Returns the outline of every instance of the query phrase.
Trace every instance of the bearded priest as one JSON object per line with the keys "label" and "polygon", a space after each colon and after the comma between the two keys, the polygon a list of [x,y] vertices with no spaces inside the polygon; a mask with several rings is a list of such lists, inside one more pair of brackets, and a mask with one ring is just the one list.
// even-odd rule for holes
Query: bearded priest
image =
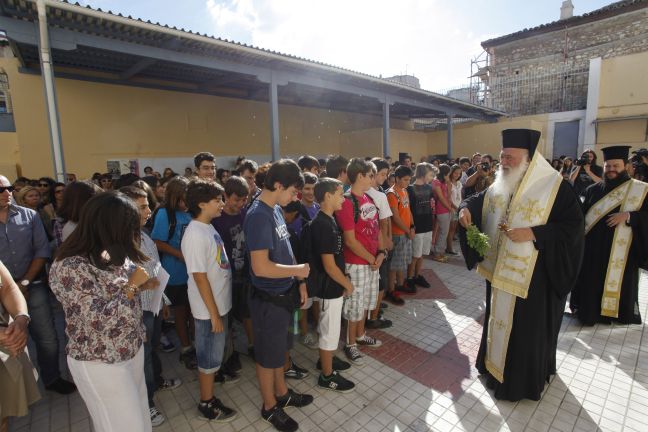
{"label": "bearded priest", "polygon": [[583,266],[575,288],[572,293],[570,306],[583,325],[593,325],[598,322],[609,323],[613,321],[625,324],[641,324],[638,300],[639,267],[648,269],[648,184],[631,178],[626,171],[625,167],[628,160],[630,146],[615,146],[601,149],[604,155],[604,181],[586,188],[583,206],[585,217],[587,264]]}
{"label": "bearded priest", "polygon": [[[516,401],[523,399],[539,400],[546,382],[556,371],[556,357],[557,341],[567,296],[576,282],[582,260],[584,239],[584,220],[579,201],[571,187],[536,149],[541,132],[527,129],[509,129],[502,132],[503,147],[500,154],[500,167],[493,184],[486,190],[465,200],[461,205],[459,213],[461,245],[468,269],[477,268],[477,272],[486,279],[486,304],[483,331],[476,366],[497,399]],[[468,245],[466,230],[472,224],[489,237],[489,249],[482,258]]]}

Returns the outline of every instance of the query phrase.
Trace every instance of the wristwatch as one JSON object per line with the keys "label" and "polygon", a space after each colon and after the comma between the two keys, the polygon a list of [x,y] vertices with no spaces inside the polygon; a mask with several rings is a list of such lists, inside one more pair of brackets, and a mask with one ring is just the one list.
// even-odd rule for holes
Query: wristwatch
{"label": "wristwatch", "polygon": [[20,313],[15,316],[14,317],[14,321],[18,319],[16,318],[22,317],[26,317],[27,319],[27,325],[29,325],[31,321],[31,317],[28,314],[24,313]]}
{"label": "wristwatch", "polygon": [[30,284],[32,282],[28,281],[30,280],[24,279],[19,282],[21,283],[19,283],[22,288],[27,288]]}

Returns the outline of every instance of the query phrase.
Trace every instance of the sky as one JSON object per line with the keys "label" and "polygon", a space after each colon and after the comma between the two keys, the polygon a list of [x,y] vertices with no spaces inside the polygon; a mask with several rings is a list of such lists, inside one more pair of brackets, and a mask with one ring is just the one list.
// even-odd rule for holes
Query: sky
{"label": "sky", "polygon": [[[407,73],[416,76],[424,89],[438,91],[468,85],[472,60],[483,52],[479,42],[557,20],[560,15],[561,0],[318,0],[89,0],[82,0],[81,4],[223,38],[330,64],[376,76],[388,77]],[[575,15],[581,15],[609,4],[613,0],[573,0]]]}

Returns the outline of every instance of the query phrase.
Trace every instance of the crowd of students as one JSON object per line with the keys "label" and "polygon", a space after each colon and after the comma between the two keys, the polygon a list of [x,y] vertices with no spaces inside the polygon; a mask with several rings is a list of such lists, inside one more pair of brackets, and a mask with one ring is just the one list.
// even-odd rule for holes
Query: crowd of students
{"label": "crowd of students", "polygon": [[[403,306],[405,296],[432,287],[421,272],[424,255],[443,263],[453,254],[458,208],[463,199],[485,189],[493,182],[498,163],[489,155],[476,154],[453,161],[423,160],[415,165],[409,157],[393,164],[384,158],[346,158],[336,154],[323,161],[310,156],[260,165],[241,156],[233,170],[217,170],[214,155],[204,152],[194,156],[195,167],[181,176],[168,169],[160,177],[148,166],[142,179],[131,173],[117,179],[99,174],[91,181],[78,181],[70,174],[67,185],[43,177],[35,184],[22,177],[12,184],[0,175],[0,224],[7,234],[0,238],[0,382],[12,397],[0,397],[0,430],[7,427],[7,417],[22,415],[38,396],[28,358],[24,354],[27,330],[34,339],[46,389],[66,394],[78,389],[89,410],[96,431],[149,430],[166,420],[154,403],[154,393],[181,386],[178,378],[163,378],[157,349],[175,350],[162,334],[162,322],[173,311],[180,361],[189,369],[197,369],[200,387],[199,413],[208,420],[225,423],[237,417],[236,407],[226,407],[214,392],[214,382],[235,383],[242,366],[232,338],[232,321],[241,322],[248,342],[247,354],[255,361],[262,401],[261,416],[279,431],[295,431],[299,426],[283,409],[311,404],[314,396],[296,393],[286,385],[286,379],[305,379],[310,373],[291,359],[295,319],[300,343],[319,351],[317,386],[328,391],[353,392],[355,384],[343,376],[344,371],[365,364],[361,347],[376,348],[383,344],[365,330],[389,328],[394,324],[382,316],[387,305]],[[44,335],[44,327],[53,328],[53,311],[60,304],[65,312],[67,361],[74,384],[61,379],[58,369],[56,335]],[[336,355],[342,335],[344,360]],[[565,176],[580,178],[571,171]]]}

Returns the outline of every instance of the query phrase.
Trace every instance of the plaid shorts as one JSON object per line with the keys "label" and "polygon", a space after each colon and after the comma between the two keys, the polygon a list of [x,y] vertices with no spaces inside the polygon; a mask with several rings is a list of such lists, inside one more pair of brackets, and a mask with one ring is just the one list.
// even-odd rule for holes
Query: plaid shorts
{"label": "plaid shorts", "polygon": [[364,317],[364,313],[374,309],[377,302],[379,279],[379,271],[373,271],[369,265],[346,264],[346,273],[349,274],[354,290],[352,294],[344,299],[343,312],[343,318],[352,321],[361,321]]}
{"label": "plaid shorts", "polygon": [[412,258],[412,242],[406,235],[392,236],[394,247],[389,269],[391,271],[406,271],[408,266],[411,262]]}

